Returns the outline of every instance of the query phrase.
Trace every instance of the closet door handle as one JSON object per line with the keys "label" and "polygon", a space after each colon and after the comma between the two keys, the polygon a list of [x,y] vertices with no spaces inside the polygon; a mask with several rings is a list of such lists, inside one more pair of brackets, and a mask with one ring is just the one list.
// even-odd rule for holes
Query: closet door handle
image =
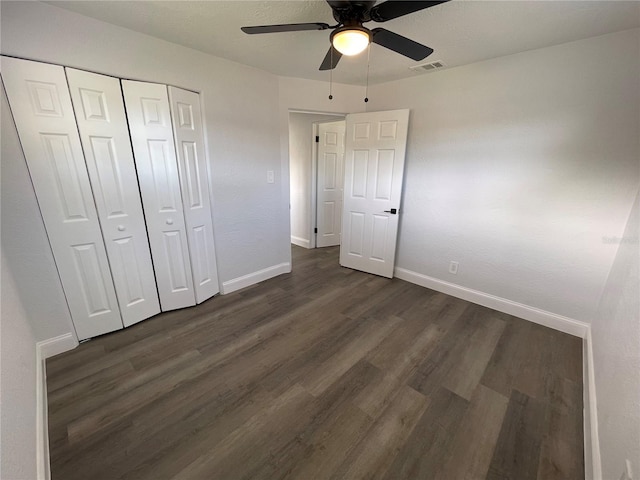
{"label": "closet door handle", "polygon": [[166,224],[168,225],[172,225],[174,223],[173,219],[170,218],[166,220]]}
{"label": "closet door handle", "polygon": [[121,232],[125,231],[126,229],[127,228],[123,225],[118,225],[117,230]]}

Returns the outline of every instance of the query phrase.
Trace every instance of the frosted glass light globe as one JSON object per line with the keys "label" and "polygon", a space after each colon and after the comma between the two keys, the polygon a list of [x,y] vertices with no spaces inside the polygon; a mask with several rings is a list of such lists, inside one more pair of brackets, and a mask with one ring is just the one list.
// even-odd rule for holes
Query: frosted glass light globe
{"label": "frosted glass light globe", "polygon": [[367,48],[369,41],[369,36],[365,31],[353,29],[355,30],[345,30],[336,32],[333,37],[332,41],[334,48],[344,55],[350,56],[357,55]]}

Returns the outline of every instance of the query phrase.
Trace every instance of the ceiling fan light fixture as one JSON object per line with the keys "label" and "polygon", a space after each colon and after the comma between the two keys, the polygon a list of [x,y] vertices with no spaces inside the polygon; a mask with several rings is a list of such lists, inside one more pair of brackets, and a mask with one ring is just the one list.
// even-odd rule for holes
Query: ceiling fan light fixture
{"label": "ceiling fan light fixture", "polygon": [[348,56],[353,56],[360,53],[366,49],[370,42],[370,35],[368,30],[363,28],[347,27],[346,28],[337,30],[332,34],[331,39],[332,44],[335,49],[342,54]]}

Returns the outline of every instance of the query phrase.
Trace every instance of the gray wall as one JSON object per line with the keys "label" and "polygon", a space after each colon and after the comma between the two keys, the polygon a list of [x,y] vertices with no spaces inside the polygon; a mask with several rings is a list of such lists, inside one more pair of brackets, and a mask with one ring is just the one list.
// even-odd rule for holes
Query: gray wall
{"label": "gray wall", "polygon": [[[371,87],[368,111],[411,108],[404,193],[397,256],[398,267],[585,322],[593,321],[615,252],[601,240],[606,235],[622,235],[638,184],[640,75],[640,30],[636,29],[496,59]],[[450,260],[460,262],[457,276],[447,273]]]}
{"label": "gray wall", "polygon": [[0,478],[15,480],[31,480],[36,478],[37,439],[36,430],[36,361],[35,338],[32,331],[23,305],[20,300],[19,291],[10,271],[6,269],[6,255],[2,248],[0,255],[2,281],[0,299],[2,306],[0,349]]}
{"label": "gray wall", "polygon": [[597,403],[599,438],[601,452],[603,479],[618,479],[622,475],[625,459],[631,460],[634,474],[640,473],[640,264],[640,195],[639,191],[622,237],[608,239],[608,246],[617,253],[601,299],[597,318],[592,322],[592,342]]}
{"label": "gray wall", "polygon": [[[21,165],[26,169],[23,158],[15,153],[20,151],[16,132],[13,126],[4,89],[0,88],[2,97],[0,106],[1,120],[1,168],[2,240],[0,250],[0,303],[1,307],[0,326],[0,479],[30,480],[36,478],[36,438],[36,338],[29,319],[32,315],[46,312],[46,302],[60,303],[57,279],[49,276],[53,259],[47,243],[42,222],[35,223],[24,239],[31,246],[41,246],[44,240],[44,251],[35,251],[33,257],[25,255],[16,257],[13,244],[5,245],[5,234],[9,229],[27,227],[19,218],[21,211],[36,209],[35,200],[27,191],[21,199],[26,202],[19,212],[10,212],[9,208],[18,206],[17,197],[6,194],[9,180],[25,181],[25,177],[15,174]],[[23,264],[37,262],[36,271],[43,276],[43,281],[53,280],[53,288],[50,290],[40,283],[41,290],[23,289]],[[49,327],[44,315],[41,334],[46,335]],[[60,323],[64,325],[64,314],[64,310]],[[34,299],[38,305],[29,304]]]}

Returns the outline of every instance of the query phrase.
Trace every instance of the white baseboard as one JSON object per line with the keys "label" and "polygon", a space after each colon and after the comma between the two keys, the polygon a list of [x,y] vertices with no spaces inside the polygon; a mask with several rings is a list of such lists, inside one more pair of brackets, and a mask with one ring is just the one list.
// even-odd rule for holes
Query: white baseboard
{"label": "white baseboard", "polygon": [[36,346],[36,448],[37,476],[38,480],[50,480],[50,474],[49,451],[48,430],[48,410],[46,380],[46,370],[45,359],[41,357],[40,350]]}
{"label": "white baseboard", "polygon": [[588,324],[577,320],[506,299],[444,281],[405,269],[396,267],[394,271],[396,277],[406,281],[450,295],[521,318],[582,338],[586,337],[588,329]]}
{"label": "white baseboard", "polygon": [[78,346],[78,342],[72,333],[68,333],[39,342],[36,345],[37,351],[43,360],[59,354],[73,349]]}
{"label": "white baseboard", "polygon": [[602,480],[602,471],[599,440],[597,412],[597,403],[594,368],[593,349],[591,331],[589,326],[584,342],[585,346],[583,356],[584,367],[583,372],[584,429],[585,443],[585,476],[587,480]]}
{"label": "white baseboard", "polygon": [[242,276],[222,283],[221,294],[227,294],[255,284],[282,274],[291,272],[291,263],[289,262],[279,264]]}
{"label": "white baseboard", "polygon": [[56,355],[73,349],[78,346],[78,342],[72,333],[68,333],[36,343],[36,406],[37,410],[36,414],[37,468],[37,476],[38,480],[49,480],[51,476],[50,473],[49,450],[48,425],[48,411],[46,377],[46,359]]}
{"label": "white baseboard", "polygon": [[298,237],[292,235],[291,238],[291,243],[299,246],[305,248],[310,249],[311,247],[310,242],[309,240]]}

